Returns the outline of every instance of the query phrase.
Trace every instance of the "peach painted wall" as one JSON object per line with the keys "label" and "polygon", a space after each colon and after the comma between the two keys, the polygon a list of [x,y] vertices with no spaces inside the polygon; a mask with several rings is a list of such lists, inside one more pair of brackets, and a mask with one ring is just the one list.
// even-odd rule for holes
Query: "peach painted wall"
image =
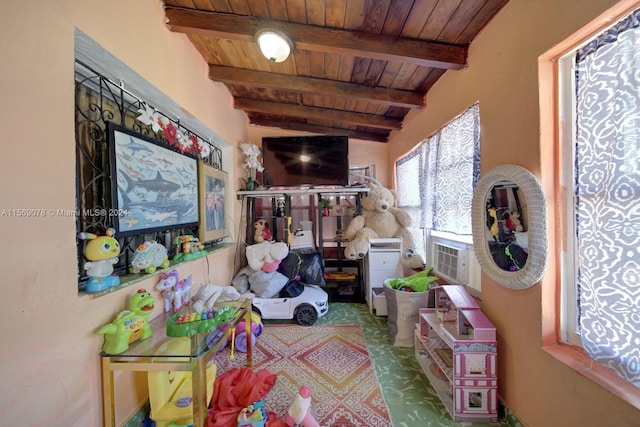
{"label": "peach painted wall", "polygon": [[[539,129],[538,57],[617,2],[610,0],[543,0],[533,1],[511,0],[498,14],[471,45],[467,70],[448,72],[431,90],[427,98],[427,109],[410,113],[401,130],[392,134],[390,158],[392,162],[476,101],[479,100],[481,127],[481,169],[483,173],[495,166],[506,163],[522,165],[541,178],[541,151]],[[541,349],[542,286],[553,279],[555,272],[549,268],[542,282],[526,290],[514,291],[503,288],[482,274],[482,308],[497,327],[499,339],[499,395],[525,426],[637,426],[640,421],[640,411],[567,367]]]}
{"label": "peach painted wall", "polygon": [[[164,24],[164,14],[159,0],[130,1],[70,0],[49,1],[28,0],[19,2],[1,2],[0,11],[1,39],[0,116],[3,124],[2,155],[0,161],[0,210],[28,208],[75,209],[74,99],[74,29],[79,29],[231,144],[227,150],[233,151],[237,142],[246,139],[247,120],[244,114],[232,108],[232,99],[225,87],[208,79],[206,64],[184,35],[169,33]],[[2,324],[0,362],[0,426],[102,426],[100,355],[103,338],[94,332],[125,307],[129,296],[139,287],[153,289],[157,277],[95,299],[77,294],[75,220],[71,217],[19,218],[5,213],[0,219],[0,234],[4,240],[0,260],[3,307],[0,318]],[[206,280],[225,285],[230,282],[235,250],[229,248],[209,256],[209,268],[203,258],[179,268],[180,275],[194,274],[194,289]],[[117,389],[117,419],[119,423],[127,419],[146,398],[145,376],[137,374],[132,384],[131,377],[117,376],[123,386]],[[235,160],[224,165],[232,177],[238,174],[238,164]],[[238,220],[238,203],[234,203],[234,228]],[[162,309],[159,302],[152,316],[159,314]]]}

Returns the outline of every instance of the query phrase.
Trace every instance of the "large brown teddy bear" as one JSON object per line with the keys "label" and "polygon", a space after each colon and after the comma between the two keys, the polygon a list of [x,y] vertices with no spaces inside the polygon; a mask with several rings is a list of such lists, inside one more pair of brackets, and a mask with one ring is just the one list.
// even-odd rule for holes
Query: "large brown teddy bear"
{"label": "large brown teddy bear", "polygon": [[351,220],[345,232],[345,237],[348,241],[345,247],[345,257],[352,260],[363,258],[368,253],[369,238],[402,238],[402,266],[409,268],[424,268],[424,259],[416,252],[414,241],[408,229],[411,225],[412,220],[407,212],[393,206],[395,202],[395,192],[384,187],[371,183],[369,194],[362,198],[363,213],[355,217]]}

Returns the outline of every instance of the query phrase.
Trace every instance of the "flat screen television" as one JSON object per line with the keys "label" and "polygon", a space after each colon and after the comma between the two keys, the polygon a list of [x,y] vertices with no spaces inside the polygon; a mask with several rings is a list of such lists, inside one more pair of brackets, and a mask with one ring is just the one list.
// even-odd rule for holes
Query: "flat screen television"
{"label": "flat screen television", "polygon": [[268,187],[293,186],[347,186],[349,182],[348,136],[339,135],[320,135],[322,136],[266,137],[262,138],[263,176],[263,184]]}

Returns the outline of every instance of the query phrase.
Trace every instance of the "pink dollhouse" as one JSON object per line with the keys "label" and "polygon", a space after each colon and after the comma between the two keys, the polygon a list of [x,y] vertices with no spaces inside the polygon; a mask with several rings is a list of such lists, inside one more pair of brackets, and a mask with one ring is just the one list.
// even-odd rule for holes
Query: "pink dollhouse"
{"label": "pink dollhouse", "polygon": [[416,358],[431,381],[454,421],[477,422],[497,422],[497,352],[496,331],[494,326],[481,310],[475,299],[469,294],[463,285],[444,285],[435,287],[429,290],[428,307],[419,309],[419,322],[416,326],[415,337],[415,346]]}

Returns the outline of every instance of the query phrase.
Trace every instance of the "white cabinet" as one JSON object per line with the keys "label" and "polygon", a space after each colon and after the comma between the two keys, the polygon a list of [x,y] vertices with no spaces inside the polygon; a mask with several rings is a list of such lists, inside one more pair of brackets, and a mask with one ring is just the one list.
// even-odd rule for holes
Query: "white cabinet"
{"label": "white cabinet", "polygon": [[398,238],[372,238],[369,242],[369,250],[365,260],[365,294],[367,303],[372,314],[375,306],[377,315],[386,315],[386,304],[384,300],[384,294],[382,291],[384,280],[389,278],[402,277],[403,271],[401,263],[401,254],[402,240]]}
{"label": "white cabinet", "polygon": [[497,344],[495,327],[483,313],[476,302],[462,285],[444,285],[429,289],[428,307],[419,309],[419,322],[416,326],[415,337],[415,356],[454,420],[468,422],[495,422],[498,416],[497,375]]}

